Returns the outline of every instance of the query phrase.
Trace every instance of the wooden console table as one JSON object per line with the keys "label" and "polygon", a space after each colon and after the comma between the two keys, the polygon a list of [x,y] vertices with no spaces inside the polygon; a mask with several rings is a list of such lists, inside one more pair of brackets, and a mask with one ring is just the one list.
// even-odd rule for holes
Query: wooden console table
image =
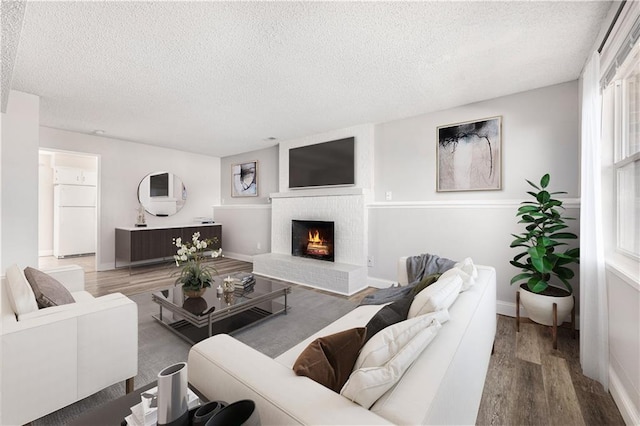
{"label": "wooden console table", "polygon": [[116,228],[115,245],[115,267],[128,266],[135,266],[135,262],[165,259],[173,256],[177,249],[173,244],[173,239],[179,237],[185,240],[191,240],[192,235],[196,232],[200,232],[200,239],[210,239],[217,238],[217,242],[213,245],[212,249],[219,249],[222,244],[222,234],[221,223],[213,224],[198,224],[168,227]]}

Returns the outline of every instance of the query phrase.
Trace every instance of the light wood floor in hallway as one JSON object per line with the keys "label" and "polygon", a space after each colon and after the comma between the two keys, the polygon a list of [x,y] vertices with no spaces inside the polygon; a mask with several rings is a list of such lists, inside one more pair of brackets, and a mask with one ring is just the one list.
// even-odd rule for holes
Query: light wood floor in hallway
{"label": "light wood floor in hallway", "polygon": [[[598,383],[582,375],[579,360],[579,339],[572,339],[570,329],[560,328],[558,334],[558,351],[552,348],[550,328],[529,322],[521,324],[520,332],[516,333],[516,319],[499,315],[494,353],[491,359],[477,420],[477,425],[555,425],[562,426],[585,425],[625,425],[621,415],[609,393]],[[86,289],[96,296],[116,292],[120,292],[129,295],[157,290],[173,285],[174,278],[169,277],[176,269],[173,264],[156,265],[134,268],[130,272],[128,268],[102,272],[95,272],[95,258],[90,256],[57,260],[52,257],[40,258],[40,268],[69,264],[79,264],[86,270]],[[242,270],[251,272],[253,264],[227,258],[215,259],[215,265],[220,275]],[[348,298],[356,302],[376,290],[370,288]]]}

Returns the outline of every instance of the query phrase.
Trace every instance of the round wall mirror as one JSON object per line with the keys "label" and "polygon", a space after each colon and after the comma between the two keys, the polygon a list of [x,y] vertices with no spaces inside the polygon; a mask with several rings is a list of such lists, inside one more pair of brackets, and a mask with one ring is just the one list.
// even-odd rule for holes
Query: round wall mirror
{"label": "round wall mirror", "polygon": [[187,198],[187,191],[181,179],[177,176],[169,172],[163,171],[151,173],[142,179],[138,187],[138,199],[148,213],[157,216],[170,216],[181,210],[185,203]]}

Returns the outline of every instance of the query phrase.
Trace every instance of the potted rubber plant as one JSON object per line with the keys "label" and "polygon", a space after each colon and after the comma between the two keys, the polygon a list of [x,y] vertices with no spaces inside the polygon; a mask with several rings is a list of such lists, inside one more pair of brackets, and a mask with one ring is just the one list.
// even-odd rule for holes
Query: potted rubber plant
{"label": "potted rubber plant", "polygon": [[[545,174],[537,185],[527,179],[527,183],[537,191],[526,191],[534,200],[523,201],[518,209],[517,215],[520,219],[518,223],[524,224],[525,230],[520,235],[512,234],[515,238],[510,246],[521,251],[509,262],[521,271],[511,279],[511,284],[520,283],[520,300],[525,308],[530,319],[544,325],[553,325],[552,305],[557,302],[557,319],[560,324],[574,307],[573,289],[569,281],[576,275],[570,266],[579,263],[579,248],[567,248],[567,240],[574,240],[578,238],[574,233],[568,232],[566,221],[574,218],[566,217],[562,201],[552,198],[558,194],[566,194],[566,192],[548,192],[550,174]],[[564,289],[556,285],[564,285]]]}

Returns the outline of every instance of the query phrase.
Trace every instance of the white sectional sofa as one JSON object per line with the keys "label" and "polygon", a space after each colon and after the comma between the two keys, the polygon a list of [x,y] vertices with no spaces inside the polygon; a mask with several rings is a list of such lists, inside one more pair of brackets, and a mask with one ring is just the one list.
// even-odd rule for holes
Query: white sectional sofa
{"label": "white sectional sofa", "polygon": [[[249,398],[256,402],[262,422],[268,425],[299,424],[317,425],[376,424],[417,424],[458,425],[475,424],[496,331],[496,277],[494,267],[477,266],[478,276],[474,286],[460,294],[449,310],[450,320],[443,324],[435,338],[419,356],[394,387],[389,390],[368,410],[306,377],[298,376],[293,372],[292,367],[298,356],[314,339],[355,327],[364,327],[382,306],[377,304],[360,306],[275,359],[270,358],[227,335],[214,336],[193,346],[189,354],[189,382],[211,400],[235,401]],[[399,269],[399,283],[406,283],[406,273],[401,265]]]}
{"label": "white sectional sofa", "polygon": [[95,298],[84,290],[84,270],[78,266],[68,266],[51,270],[43,271],[56,279],[70,291],[75,303],[40,309],[17,318],[9,301],[7,279],[2,277],[0,300],[0,425],[19,425],[27,423],[73,403],[115,383],[131,379],[137,375],[138,359],[138,323],[137,304],[120,293]]}

